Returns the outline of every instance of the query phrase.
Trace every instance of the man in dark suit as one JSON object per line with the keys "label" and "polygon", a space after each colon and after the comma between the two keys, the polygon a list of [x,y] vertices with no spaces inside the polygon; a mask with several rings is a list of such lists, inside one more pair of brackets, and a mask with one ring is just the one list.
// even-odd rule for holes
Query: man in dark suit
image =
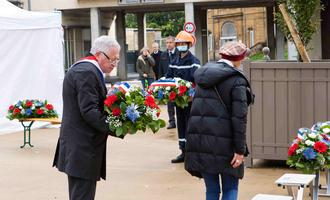
{"label": "man in dark suit", "polygon": [[[175,46],[175,37],[171,36],[168,36],[166,40],[166,44],[167,50],[162,53],[160,57],[159,69],[159,76],[162,77],[166,77],[167,71],[170,63],[172,63],[178,55],[179,53]],[[169,119],[169,123],[167,127],[167,129],[171,129],[176,128],[175,111],[175,105],[173,102],[169,102],[167,105]]]}
{"label": "man in dark suit", "polygon": [[160,79],[162,74],[160,68],[160,59],[161,55],[163,52],[159,50],[159,44],[156,42],[155,41],[152,45],[152,51],[151,56],[154,58],[155,62],[154,70],[156,78],[156,80]]}
{"label": "man in dark suit", "polygon": [[63,115],[61,128],[53,165],[57,167],[59,171],[66,173],[68,175],[69,191],[70,200],[93,200],[95,196],[96,183],[101,178],[106,179],[106,144],[108,135],[116,136],[110,132],[106,120],[106,114],[104,111],[104,102],[107,93],[103,73],[109,73],[116,67],[119,60],[119,56],[120,46],[116,40],[108,36],[102,36],[96,39],[91,49],[91,55],[82,59],[73,65],[68,71],[65,76],[63,86]]}

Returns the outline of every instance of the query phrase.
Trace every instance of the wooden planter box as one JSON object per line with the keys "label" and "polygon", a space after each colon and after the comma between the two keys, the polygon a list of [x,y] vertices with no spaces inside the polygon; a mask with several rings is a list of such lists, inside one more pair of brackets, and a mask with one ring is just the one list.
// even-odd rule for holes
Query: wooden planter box
{"label": "wooden planter box", "polygon": [[254,105],[250,107],[248,118],[247,133],[247,143],[250,151],[250,155],[246,160],[247,166],[252,166],[253,159],[287,160],[287,151],[293,139],[297,134],[297,130],[301,127],[310,127],[318,121],[326,121],[330,120],[330,62],[317,62],[309,63],[287,62],[256,62],[244,61],[244,71],[249,78],[256,97]]}

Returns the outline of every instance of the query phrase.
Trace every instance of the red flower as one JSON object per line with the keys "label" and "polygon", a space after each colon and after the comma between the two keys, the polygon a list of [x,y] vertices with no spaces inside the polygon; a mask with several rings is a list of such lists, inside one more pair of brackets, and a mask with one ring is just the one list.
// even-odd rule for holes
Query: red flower
{"label": "red flower", "polygon": [[293,144],[289,149],[288,152],[288,156],[293,156],[291,155],[295,154],[295,152],[298,148],[299,147],[297,143]]}
{"label": "red flower", "polygon": [[173,91],[171,92],[170,93],[169,97],[170,101],[174,101],[176,97],[176,93]]}
{"label": "red flower", "polygon": [[10,105],[9,110],[12,110],[10,111],[14,110],[14,106],[12,105]]}
{"label": "red flower", "polygon": [[160,112],[157,112],[156,116],[157,115],[158,118],[160,116]]}
{"label": "red flower", "polygon": [[145,105],[151,108],[157,108],[157,104],[155,102],[154,98],[151,96],[147,96],[145,101]]}
{"label": "red flower", "polygon": [[187,87],[185,86],[179,86],[179,90],[178,88],[179,92],[179,96],[183,96],[187,90]]}
{"label": "red flower", "polygon": [[53,105],[51,104],[47,104],[46,107],[48,110],[53,110]]}
{"label": "red flower", "polygon": [[327,150],[328,149],[326,144],[322,142],[315,142],[314,147],[314,149],[318,151],[320,153],[325,153]]}
{"label": "red flower", "polygon": [[36,111],[38,115],[42,115],[43,114],[43,110],[39,108],[40,109],[36,109],[38,110]]}
{"label": "red flower", "polygon": [[114,108],[113,108],[112,113],[114,116],[118,116],[122,113],[121,112],[120,108],[116,107]]}
{"label": "red flower", "polygon": [[26,107],[31,107],[33,103],[31,102],[33,101],[27,101],[26,103]]}
{"label": "red flower", "polygon": [[117,96],[116,95],[113,95],[109,96],[105,99],[104,103],[109,109],[111,107],[113,103],[117,100]]}
{"label": "red flower", "polygon": [[21,112],[22,111],[18,108],[15,108],[13,111],[14,116],[15,115]]}

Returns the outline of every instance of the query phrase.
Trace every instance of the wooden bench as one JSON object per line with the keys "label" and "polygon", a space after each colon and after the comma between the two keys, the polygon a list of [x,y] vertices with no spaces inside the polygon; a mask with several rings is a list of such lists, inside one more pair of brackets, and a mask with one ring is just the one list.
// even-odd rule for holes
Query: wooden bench
{"label": "wooden bench", "polygon": [[258,194],[251,199],[253,200],[292,200],[293,198],[294,197],[288,196],[274,195],[262,194]]}
{"label": "wooden bench", "polygon": [[[19,148],[24,148],[27,143],[30,147],[34,147],[33,146],[31,143],[31,128],[34,122],[37,121],[44,122],[48,122],[55,125],[56,124],[61,124],[61,120],[57,118],[25,118],[27,119],[22,119],[18,121],[21,122],[21,123],[24,129],[24,144]],[[28,134],[28,138],[27,139],[27,135],[26,137],[27,133]]]}

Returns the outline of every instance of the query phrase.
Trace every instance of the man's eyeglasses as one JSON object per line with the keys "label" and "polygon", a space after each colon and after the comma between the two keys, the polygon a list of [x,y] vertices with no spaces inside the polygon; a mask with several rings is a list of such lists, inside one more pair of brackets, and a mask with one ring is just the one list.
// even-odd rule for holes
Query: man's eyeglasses
{"label": "man's eyeglasses", "polygon": [[109,56],[102,51],[100,51],[110,62],[112,64],[119,64],[117,63],[121,60],[117,58],[113,59],[115,60],[109,58]]}

